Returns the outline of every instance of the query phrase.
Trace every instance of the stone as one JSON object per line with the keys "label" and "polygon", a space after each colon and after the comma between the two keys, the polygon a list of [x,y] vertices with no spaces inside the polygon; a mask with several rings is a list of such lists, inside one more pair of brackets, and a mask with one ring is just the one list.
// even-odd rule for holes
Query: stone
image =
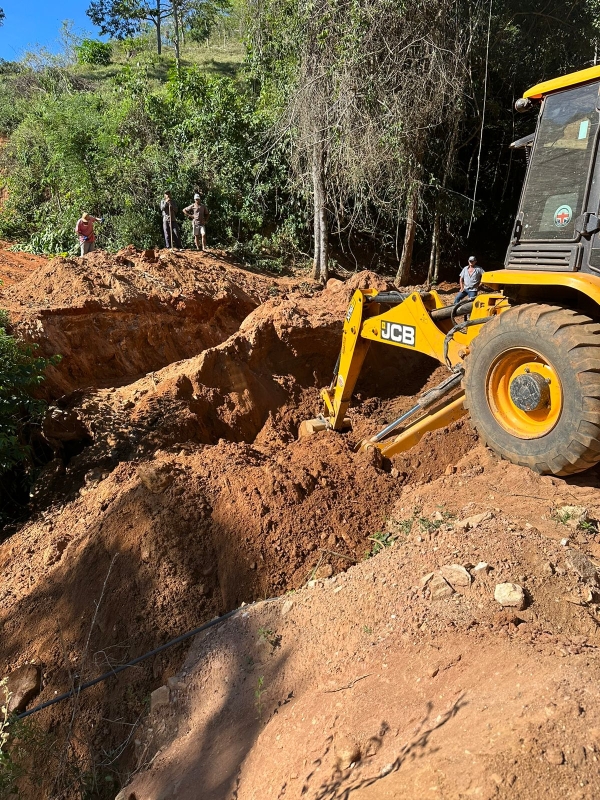
{"label": "stone", "polygon": [[173,676],[168,678],[167,683],[167,687],[171,690],[175,691],[182,688],[182,684],[177,676]]}
{"label": "stone", "polygon": [[426,587],[428,585],[435,575],[435,572],[430,572],[425,575],[420,579],[419,584],[422,588]]}
{"label": "stone", "polygon": [[0,695],[0,703],[3,704],[8,696],[8,713],[24,711],[29,702],[40,693],[41,687],[41,670],[39,666],[32,664],[25,664],[9,674],[7,678],[5,687],[3,687],[4,692],[4,696]]}
{"label": "stone", "polygon": [[153,713],[159,709],[169,704],[170,700],[170,691],[168,686],[165,685],[158,688],[151,693],[150,700],[150,712]]}
{"label": "stone", "polygon": [[52,566],[60,560],[68,544],[68,539],[60,538],[48,546],[45,550],[43,556],[43,560],[44,566]]}
{"label": "stone", "polygon": [[570,527],[577,528],[582,523],[589,521],[588,509],[583,506],[569,505],[564,505],[557,510],[556,514],[559,520]]}
{"label": "stone", "polygon": [[381,768],[380,773],[379,772],[380,777],[384,777],[390,773],[391,773],[394,768],[394,764],[392,763],[388,763]]}
{"label": "stone", "polygon": [[159,465],[147,462],[138,465],[137,472],[141,482],[148,491],[156,494],[164,492],[172,483],[174,478],[170,465],[166,464]]}
{"label": "stone", "polygon": [[554,765],[562,765],[564,762],[564,755],[562,751],[558,748],[548,748],[545,753],[545,757],[547,762]]}
{"label": "stone", "polygon": [[488,574],[490,572],[491,568],[489,564],[485,562],[478,562],[478,564],[473,567],[472,572],[475,577],[477,577]]}
{"label": "stone", "polygon": [[524,608],[526,603],[524,590],[516,584],[512,583],[502,583],[495,586],[494,599],[504,607],[509,607],[521,610]]}
{"label": "stone", "polygon": [[577,550],[570,549],[566,551],[565,562],[566,566],[578,575],[583,581],[596,581],[597,577],[597,569],[588,557],[583,553]]}
{"label": "stone", "polygon": [[282,616],[286,616],[292,609],[294,605],[294,601],[290,599],[288,599],[284,601],[284,602],[281,609],[281,614]]}
{"label": "stone", "polygon": [[323,579],[330,578],[333,574],[333,568],[331,564],[324,564],[317,570],[316,577],[319,579]]}
{"label": "stone", "polygon": [[567,547],[570,543],[570,542],[569,538],[562,538],[560,541],[560,545],[564,547]]}
{"label": "stone", "polygon": [[450,565],[445,565],[441,567],[440,572],[443,578],[450,584],[452,588],[456,589],[457,586],[464,587],[470,586],[472,581],[471,575],[469,573],[463,566],[455,564]]}
{"label": "stone", "polygon": [[546,575],[547,576],[551,576],[555,574],[555,569],[554,565],[550,562],[545,562],[542,566],[541,570],[542,574]]}
{"label": "stone", "polygon": [[432,579],[429,584],[429,588],[431,593],[431,598],[435,600],[451,596],[454,592],[454,590],[450,584],[444,579],[442,575],[438,573]]}
{"label": "stone", "polygon": [[442,513],[439,511],[435,511],[431,518],[435,521],[440,521],[440,522],[444,521],[444,517]]}
{"label": "stone", "polygon": [[494,515],[492,511],[489,511],[474,515],[459,521],[454,524],[454,529],[458,532],[465,532],[475,528],[481,524],[494,518]]}
{"label": "stone", "polygon": [[343,770],[349,768],[351,765],[360,761],[361,753],[359,746],[350,736],[345,735],[341,735],[335,738],[334,750],[338,769]]}

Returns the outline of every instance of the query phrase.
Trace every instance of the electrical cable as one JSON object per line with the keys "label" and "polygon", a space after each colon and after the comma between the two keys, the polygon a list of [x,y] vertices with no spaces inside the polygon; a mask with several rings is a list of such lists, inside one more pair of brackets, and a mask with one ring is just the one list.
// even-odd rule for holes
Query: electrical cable
{"label": "electrical cable", "polygon": [[493,0],[490,0],[489,6],[488,27],[487,33],[486,52],[485,72],[482,117],[478,154],[476,176],[472,202],[471,214],[467,234],[468,240],[474,218],[476,198],[480,171],[483,136],[485,120],[487,93],[490,37]]}
{"label": "electrical cable", "polygon": [[210,621],[134,659],[126,664],[117,666],[110,671],[94,679],[79,685],[68,691],[16,716],[15,719],[20,720],[69,698],[130,668],[151,657],[204,631],[242,611],[260,603],[272,602],[281,598],[275,597],[252,603],[230,611],[225,614]]}

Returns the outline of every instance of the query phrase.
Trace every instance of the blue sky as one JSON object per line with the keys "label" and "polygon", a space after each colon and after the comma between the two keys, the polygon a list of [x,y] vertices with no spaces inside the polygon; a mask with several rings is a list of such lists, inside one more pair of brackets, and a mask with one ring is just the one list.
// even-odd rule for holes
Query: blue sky
{"label": "blue sky", "polygon": [[85,13],[90,1],[88,0],[19,0],[0,0],[0,7],[4,9],[6,16],[4,24],[0,29],[0,58],[8,60],[18,60],[25,50],[34,50],[35,45],[40,45],[53,52],[59,52],[61,48],[60,39],[61,24],[63,20],[73,20],[75,33],[81,34],[85,32],[98,39],[98,33]]}

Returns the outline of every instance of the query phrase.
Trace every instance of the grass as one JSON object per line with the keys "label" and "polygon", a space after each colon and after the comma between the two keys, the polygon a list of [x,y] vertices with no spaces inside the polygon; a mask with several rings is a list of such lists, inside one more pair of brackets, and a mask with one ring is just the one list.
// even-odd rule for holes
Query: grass
{"label": "grass", "polygon": [[[141,50],[129,55],[119,43],[114,43],[112,62],[106,66],[81,64],[76,64],[68,69],[74,76],[93,85],[97,88],[115,78],[125,66],[138,67],[145,67],[149,80],[159,86],[166,82],[169,70],[175,65],[175,55],[172,47],[164,45],[160,57],[156,52],[156,43],[150,39]],[[245,53],[243,43],[235,39],[214,36],[206,44],[190,43],[183,46],[181,63],[183,67],[197,66],[206,74],[230,77],[236,76],[243,62]]]}

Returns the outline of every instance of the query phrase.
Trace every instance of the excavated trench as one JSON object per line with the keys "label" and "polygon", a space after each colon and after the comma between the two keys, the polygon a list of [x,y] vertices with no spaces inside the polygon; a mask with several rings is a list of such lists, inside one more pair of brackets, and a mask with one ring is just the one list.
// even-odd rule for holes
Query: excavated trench
{"label": "excavated trench", "polygon": [[[200,333],[195,340],[196,354],[117,387],[85,389],[91,363],[73,357],[60,367],[60,381],[73,381],[78,390],[57,400],[43,428],[56,453],[38,480],[33,495],[37,516],[0,547],[0,622],[3,632],[0,650],[7,663],[15,666],[34,657],[44,665],[43,699],[67,688],[73,667],[87,677],[130,659],[209,619],[256,598],[275,595],[347,568],[372,550],[372,536],[385,528],[387,514],[403,481],[436,475],[474,444],[468,424],[457,423],[450,432],[451,442],[431,434],[409,455],[384,465],[370,455],[354,453],[352,436],[330,432],[296,442],[297,424],[321,410],[317,388],[329,382],[340,344],[342,314],[353,284],[341,291],[337,286],[311,298],[295,293],[258,305],[225,341],[203,349]],[[75,727],[93,751],[117,746],[123,727],[107,721],[137,715],[145,697],[179,668],[183,650],[181,646],[87,694]],[[414,395],[436,379],[437,364],[421,355],[375,345],[357,387],[356,428],[379,424],[410,404]],[[109,315],[121,358],[103,359],[99,374],[140,367],[130,354],[140,346],[139,336],[168,331],[168,346],[158,341],[151,358],[185,352],[192,325],[200,325],[198,313],[179,325],[139,325],[129,341],[127,316]],[[57,706],[42,713],[43,724],[61,730],[68,710]],[[206,342],[227,332],[217,312],[206,325]],[[29,577],[17,567],[16,553],[29,552]],[[66,449],[86,436],[85,447],[65,458]],[[124,769],[134,763],[131,747],[120,759]],[[378,280],[373,276],[357,276],[354,286]]]}

